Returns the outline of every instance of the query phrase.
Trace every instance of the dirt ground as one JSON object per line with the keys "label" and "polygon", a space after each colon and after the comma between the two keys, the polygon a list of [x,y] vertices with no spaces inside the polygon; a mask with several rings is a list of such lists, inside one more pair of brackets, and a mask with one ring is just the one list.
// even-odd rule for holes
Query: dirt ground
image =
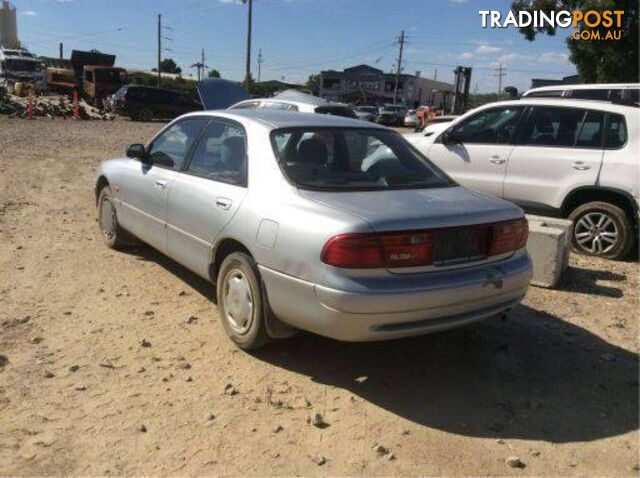
{"label": "dirt ground", "polygon": [[[0,118],[0,475],[8,475],[523,475],[571,475],[638,476],[638,263],[575,258],[560,290],[531,289],[524,303],[508,319],[415,339],[369,344],[346,344],[304,334],[251,355],[236,349],[224,335],[212,297],[212,286],[145,246],[121,254],[103,247],[97,226],[93,192],[93,171],[102,159],[122,153],[127,143],[146,141],[161,125],[126,122],[23,121]],[[318,428],[308,421],[321,412],[326,425]],[[511,468],[505,461],[518,456],[525,468]],[[224,393],[228,384],[234,385],[236,394]]]}

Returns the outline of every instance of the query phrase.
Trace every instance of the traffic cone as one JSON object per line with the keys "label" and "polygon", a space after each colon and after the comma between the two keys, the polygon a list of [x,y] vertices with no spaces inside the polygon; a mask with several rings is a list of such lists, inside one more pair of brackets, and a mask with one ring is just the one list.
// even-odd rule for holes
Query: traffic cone
{"label": "traffic cone", "polygon": [[28,104],[28,108],[27,106],[28,112],[28,118],[29,120],[33,120],[33,114],[34,108],[33,101],[33,97],[31,94],[29,97]]}
{"label": "traffic cone", "polygon": [[73,95],[73,119],[76,120],[80,119],[79,101],[78,94],[77,90],[74,90]]}

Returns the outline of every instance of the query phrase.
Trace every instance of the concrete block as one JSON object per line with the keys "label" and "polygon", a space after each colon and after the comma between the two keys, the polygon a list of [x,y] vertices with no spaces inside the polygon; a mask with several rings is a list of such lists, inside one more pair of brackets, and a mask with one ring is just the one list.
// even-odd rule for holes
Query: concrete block
{"label": "concrete block", "polygon": [[533,263],[533,273],[532,284],[540,287],[553,288],[558,284],[564,271],[568,268],[571,248],[573,224],[569,220],[539,216],[527,215],[529,223],[529,236],[527,247]]}

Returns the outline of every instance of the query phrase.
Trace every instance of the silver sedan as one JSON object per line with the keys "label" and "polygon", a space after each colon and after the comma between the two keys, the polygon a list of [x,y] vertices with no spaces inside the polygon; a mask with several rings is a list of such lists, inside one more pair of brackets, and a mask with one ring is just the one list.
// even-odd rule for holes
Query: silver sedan
{"label": "silver sedan", "polygon": [[130,145],[125,158],[106,161],[97,170],[95,189],[101,231],[108,247],[120,248],[141,240],[216,285],[218,309],[226,332],[244,350],[259,347],[271,339],[287,337],[299,329],[346,341],[366,341],[397,338],[444,330],[504,314],[523,300],[533,271],[526,249],[527,225],[520,208],[459,186],[392,130],[356,120],[332,116],[261,110],[229,110],[188,114],[167,125],[146,145]]}

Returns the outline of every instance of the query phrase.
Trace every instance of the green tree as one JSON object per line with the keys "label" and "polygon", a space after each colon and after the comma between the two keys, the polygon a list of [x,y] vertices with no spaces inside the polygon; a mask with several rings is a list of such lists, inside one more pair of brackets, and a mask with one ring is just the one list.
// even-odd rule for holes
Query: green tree
{"label": "green tree", "polygon": [[242,85],[244,86],[248,93],[255,93],[256,87],[256,82],[252,75],[250,73],[247,79],[246,77]]}
{"label": "green tree", "polygon": [[208,77],[211,78],[221,78],[221,75],[219,71],[215,69],[211,69],[208,74]]}
{"label": "green tree", "polygon": [[174,60],[170,58],[166,58],[161,61],[160,66],[160,71],[164,73],[179,74],[181,74],[182,71],[180,67],[178,67]]}
{"label": "green tree", "polygon": [[[570,35],[566,40],[569,49],[571,62],[575,64],[581,80],[590,83],[621,82],[638,82],[639,74],[638,13],[639,15],[638,0],[516,0],[512,5],[513,12],[541,10],[548,13],[563,10],[579,10],[583,12],[594,10],[601,12],[605,10],[624,10],[621,40],[573,40]],[[542,28],[527,27],[520,30],[527,40],[533,41],[539,33],[555,36],[556,29],[546,26]],[[609,29],[600,26],[595,28],[588,27],[583,21],[578,24],[578,31],[599,31],[603,39]]]}
{"label": "green tree", "polygon": [[310,75],[306,83],[305,87],[309,90],[315,94],[319,94],[320,80],[320,75],[316,74],[311,74],[313,75]]}

